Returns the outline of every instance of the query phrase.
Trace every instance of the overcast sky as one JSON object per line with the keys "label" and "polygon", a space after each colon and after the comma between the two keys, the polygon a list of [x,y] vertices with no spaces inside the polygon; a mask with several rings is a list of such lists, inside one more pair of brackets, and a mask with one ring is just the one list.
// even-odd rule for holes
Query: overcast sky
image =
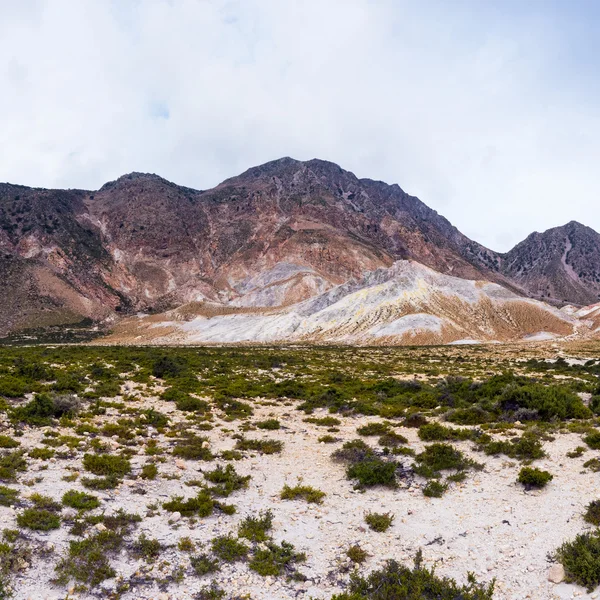
{"label": "overcast sky", "polygon": [[576,219],[600,231],[600,2],[579,0],[59,0],[0,0],[0,180],[36,186],[95,188],[129,171],[155,172],[179,184],[204,189],[257,164],[286,155],[303,160],[317,157],[333,161],[357,175],[396,183],[451,220],[462,232],[495,250],[505,251],[528,234]]}

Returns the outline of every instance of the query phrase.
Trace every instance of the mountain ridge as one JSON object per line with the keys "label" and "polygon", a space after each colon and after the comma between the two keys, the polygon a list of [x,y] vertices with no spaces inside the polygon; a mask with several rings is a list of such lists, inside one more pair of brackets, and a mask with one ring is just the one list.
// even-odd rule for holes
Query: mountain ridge
{"label": "mountain ridge", "polygon": [[[412,260],[440,272],[471,280],[490,280],[525,296],[529,295],[557,304],[591,304],[598,301],[600,274],[593,265],[600,248],[600,236],[589,228],[567,224],[568,232],[533,234],[507,253],[497,253],[466,237],[444,217],[396,185],[357,176],[334,163],[317,159],[302,161],[286,157],[250,168],[206,191],[177,185],[155,174],[132,172],[104,184],[99,190],[55,190],[0,183],[0,271],[8,284],[0,292],[0,333],[50,323],[73,322],[79,318],[110,319],[137,311],[161,312],[196,300],[258,308],[292,305],[377,269],[389,269],[397,260]],[[562,237],[571,241],[565,260],[561,261],[566,247]],[[555,289],[549,282],[556,277]]]}

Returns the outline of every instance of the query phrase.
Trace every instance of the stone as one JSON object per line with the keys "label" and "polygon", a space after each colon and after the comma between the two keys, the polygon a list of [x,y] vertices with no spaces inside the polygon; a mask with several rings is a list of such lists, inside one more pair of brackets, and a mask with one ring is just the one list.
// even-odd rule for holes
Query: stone
{"label": "stone", "polygon": [[549,570],[548,575],[548,581],[556,584],[560,583],[564,580],[565,576],[565,572],[564,568],[562,564],[557,564],[552,566]]}

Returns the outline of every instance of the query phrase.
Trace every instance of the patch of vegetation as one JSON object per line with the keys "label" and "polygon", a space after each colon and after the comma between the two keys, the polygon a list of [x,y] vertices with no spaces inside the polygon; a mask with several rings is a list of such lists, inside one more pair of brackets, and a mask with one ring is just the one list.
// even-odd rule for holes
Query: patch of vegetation
{"label": "patch of vegetation", "polygon": [[215,507],[215,503],[207,490],[201,490],[197,496],[189,498],[186,500],[181,496],[176,496],[162,505],[164,509],[170,512],[179,512],[182,516],[189,517],[195,516],[202,517],[207,517],[211,515]]}
{"label": "patch of vegetation", "polygon": [[155,561],[159,556],[163,548],[158,540],[149,538],[143,533],[142,533],[136,541],[132,544],[130,552],[133,557],[137,559],[142,559],[150,563]]}
{"label": "patch of vegetation", "polygon": [[249,550],[248,546],[231,535],[227,535],[225,536],[220,536],[212,540],[211,545],[212,551],[217,557],[226,562],[234,562],[245,559],[247,557]]}
{"label": "patch of vegetation", "polygon": [[255,424],[257,428],[265,430],[277,430],[281,428],[281,425],[278,419],[272,418],[265,420],[256,422]]}
{"label": "patch of vegetation", "polygon": [[252,476],[243,476],[239,475],[230,463],[225,468],[218,466],[215,470],[204,472],[204,478],[215,485],[208,490],[214,495],[222,497],[226,497],[234,492],[247,487]]}
{"label": "patch of vegetation", "polygon": [[572,451],[567,452],[566,455],[569,458],[577,458],[582,456],[585,451],[586,453],[586,448],[582,446],[578,446]]}
{"label": "patch of vegetation", "polygon": [[295,500],[302,497],[306,502],[311,503],[321,504],[326,493],[311,486],[302,485],[298,485],[291,487],[286,484],[280,494],[280,498],[284,500]]}
{"label": "patch of vegetation", "polygon": [[590,448],[595,449],[600,449],[600,431],[595,431],[583,437],[583,440]]}
{"label": "patch of vegetation", "polygon": [[566,542],[556,550],[554,558],[561,563],[565,569],[566,581],[580,585],[586,588],[588,592],[591,592],[600,585],[600,530],[596,530],[592,532],[580,534],[572,541]]}
{"label": "patch of vegetation", "polygon": [[365,436],[381,436],[389,432],[389,425],[385,423],[378,422],[374,422],[357,428],[358,435]]}
{"label": "patch of vegetation", "polygon": [[67,556],[60,560],[56,567],[57,576],[56,581],[65,586],[69,581],[74,580],[92,587],[96,587],[105,580],[115,576],[116,572],[109,562],[109,558],[116,555],[120,550],[123,544],[122,533],[108,530],[98,533],[83,540],[70,541]]}
{"label": "patch of vegetation", "polygon": [[380,437],[378,441],[379,445],[385,447],[396,448],[408,443],[407,437],[392,431],[385,434]]}
{"label": "patch of vegetation", "polygon": [[370,512],[365,515],[365,521],[371,530],[381,533],[387,531],[392,524],[394,519],[394,515],[390,513],[378,513]]}
{"label": "patch of vegetation", "polygon": [[19,494],[18,490],[13,489],[6,486],[0,485],[0,506],[13,506],[18,502]]}
{"label": "patch of vegetation", "polygon": [[589,469],[594,472],[600,472],[600,459],[596,458],[592,458],[584,463],[583,465],[584,467]]}
{"label": "patch of vegetation", "polygon": [[208,438],[194,434],[189,434],[179,440],[173,450],[173,455],[177,457],[189,460],[197,460],[210,461],[214,458],[209,448],[209,443]]}
{"label": "patch of vegetation", "polygon": [[0,481],[15,481],[18,472],[22,472],[27,470],[27,461],[23,458],[24,454],[24,450],[19,450],[13,452],[0,455]]}
{"label": "patch of vegetation", "polygon": [[267,541],[269,538],[268,532],[272,529],[273,523],[273,513],[269,510],[260,513],[258,517],[247,516],[238,526],[238,536],[249,540],[252,542],[258,543]]}
{"label": "patch of vegetation", "polygon": [[526,489],[540,489],[544,487],[553,479],[553,475],[546,471],[535,468],[527,467],[523,467],[520,471],[518,477],[518,482],[524,485]]}
{"label": "patch of vegetation", "polygon": [[205,553],[200,554],[190,557],[190,563],[195,572],[198,576],[202,576],[216,572],[221,568],[218,560]]}
{"label": "patch of vegetation", "polygon": [[54,512],[46,509],[32,508],[28,508],[17,516],[17,522],[20,527],[25,527],[33,530],[42,531],[47,531],[59,528],[61,523],[60,516]]}
{"label": "patch of vegetation", "polygon": [[439,477],[441,471],[452,470],[463,471],[471,469],[481,470],[483,466],[465,457],[461,451],[446,443],[433,443],[425,448],[423,452],[414,457],[419,466],[414,467],[414,471],[418,474],[428,478]]}
{"label": "patch of vegetation", "polygon": [[430,480],[424,487],[422,491],[425,496],[430,497],[441,498],[448,488],[448,485],[440,482],[436,480]]}
{"label": "patch of vegetation", "polygon": [[587,505],[586,510],[583,517],[585,521],[592,524],[596,526],[600,526],[600,500],[594,500]]}
{"label": "patch of vegetation", "polygon": [[447,578],[438,578],[433,570],[428,569],[422,565],[422,555],[420,550],[415,560],[415,564],[413,570],[405,567],[394,561],[388,561],[384,568],[374,571],[364,578],[357,573],[352,574],[348,592],[334,595],[331,600],[458,600],[492,600],[494,589],[494,581],[487,586],[477,583],[473,575],[469,573],[467,586],[459,586],[455,580]]}
{"label": "patch of vegetation", "polygon": [[294,577],[296,570],[296,565],[306,560],[305,554],[295,552],[294,546],[283,540],[280,546],[272,542],[267,542],[265,547],[257,549],[248,565],[250,569],[262,576],[278,576],[285,573],[290,577]]}
{"label": "patch of vegetation", "polygon": [[83,461],[84,468],[95,475],[120,478],[130,473],[131,469],[130,461],[126,457],[115,455],[93,454],[84,454]]}
{"label": "patch of vegetation", "polygon": [[63,505],[82,511],[94,510],[100,506],[100,501],[96,496],[79,491],[73,490],[69,490],[63,495],[62,500]]}
{"label": "patch of vegetation", "polygon": [[0,435],[0,448],[6,449],[7,448],[15,448],[20,446],[20,442],[9,436],[4,435]]}
{"label": "patch of vegetation", "polygon": [[322,418],[314,417],[309,417],[304,419],[304,422],[310,423],[322,427],[336,427],[341,425],[341,421],[337,418],[329,416],[325,417],[320,417]]}
{"label": "patch of vegetation", "polygon": [[533,433],[527,432],[520,437],[509,440],[501,440],[497,441],[489,440],[482,440],[479,447],[488,455],[492,455],[503,454],[511,458],[527,461],[542,459],[545,455],[541,441]]}
{"label": "patch of vegetation", "polygon": [[348,478],[356,480],[359,487],[370,487],[381,485],[392,488],[396,487],[397,483],[396,478],[397,463],[390,460],[385,460],[377,455],[372,448],[360,439],[356,439],[345,443],[342,447],[333,453],[332,458],[335,460],[348,463],[346,474]]}
{"label": "patch of vegetation", "polygon": [[261,454],[269,455],[282,452],[283,446],[283,442],[276,440],[260,439],[248,439],[240,436],[237,440],[235,447],[236,450],[243,451],[255,451]]}
{"label": "patch of vegetation", "polygon": [[346,552],[347,557],[355,564],[361,564],[365,562],[368,557],[368,553],[357,544],[353,544],[355,545],[350,546]]}

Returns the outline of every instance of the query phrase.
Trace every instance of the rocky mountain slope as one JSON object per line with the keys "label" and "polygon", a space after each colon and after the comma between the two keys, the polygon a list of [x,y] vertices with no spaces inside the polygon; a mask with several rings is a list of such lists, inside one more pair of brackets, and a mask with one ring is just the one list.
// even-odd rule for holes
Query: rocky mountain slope
{"label": "rocky mountain slope", "polygon": [[269,309],[294,305],[359,280],[367,273],[389,268],[398,260],[411,260],[453,277],[495,282],[519,294],[582,305],[597,301],[596,282],[600,282],[597,234],[586,228],[546,242],[545,234],[535,234],[506,255],[498,254],[467,238],[437,213],[396,185],[359,178],[330,162],[315,160],[301,162],[286,157],[249,170],[209,190],[199,191],[173,184],[155,175],[133,173],[106,184],[98,191],[36,189],[0,183],[0,273],[5,284],[0,291],[0,334],[33,327],[76,322],[86,318],[108,322],[141,311],[156,313],[198,301],[212,311]]}
{"label": "rocky mountain slope", "polygon": [[344,284],[290,307],[265,309],[231,308],[226,312],[205,303],[195,303],[159,315],[131,317],[117,326],[113,334],[106,339],[106,343],[231,343],[312,342],[374,344],[435,344],[549,339],[571,335],[580,328],[577,318],[539,301],[524,298],[497,284],[481,281],[473,281],[442,274],[412,261],[398,261],[391,267],[366,274],[360,281]]}
{"label": "rocky mountain slope", "polygon": [[564,226],[551,229],[543,233],[533,233],[501,258],[501,271],[510,279],[525,289],[533,296],[556,303],[568,302],[583,305],[597,302],[600,297],[600,234],[590,228],[575,222],[571,222]]}

